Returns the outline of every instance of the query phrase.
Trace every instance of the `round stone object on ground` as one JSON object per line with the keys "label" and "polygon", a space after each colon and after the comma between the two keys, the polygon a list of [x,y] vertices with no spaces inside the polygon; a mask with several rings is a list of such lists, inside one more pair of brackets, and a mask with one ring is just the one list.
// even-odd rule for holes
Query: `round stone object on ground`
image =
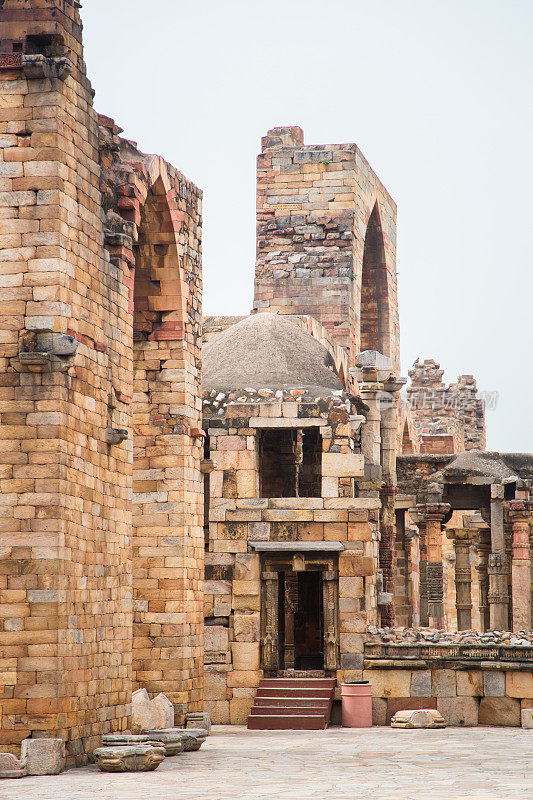
{"label": "round stone object on ground", "polygon": [[97,765],[101,771],[112,772],[154,771],[165,758],[165,749],[163,745],[137,744],[128,746],[106,747],[97,748],[93,754]]}

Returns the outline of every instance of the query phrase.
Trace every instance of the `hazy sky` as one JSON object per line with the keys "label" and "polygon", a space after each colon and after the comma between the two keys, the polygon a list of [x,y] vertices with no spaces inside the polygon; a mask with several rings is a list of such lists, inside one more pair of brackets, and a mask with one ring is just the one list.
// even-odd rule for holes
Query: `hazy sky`
{"label": "hazy sky", "polygon": [[307,144],[357,142],[398,204],[398,261],[403,374],[417,356],[439,360],[449,382],[462,373],[474,373],[481,390],[500,393],[496,409],[487,412],[488,449],[533,452],[533,371],[532,358],[533,270],[530,233],[533,215],[533,106],[533,0],[271,0],[262,3],[246,0],[87,0],[83,10],[87,68],[96,92],[96,110],[113,117],[144,151],[161,154],[204,190],[204,313],[247,314],[252,304],[255,245],[255,161],[262,134],[275,125],[301,125]]}

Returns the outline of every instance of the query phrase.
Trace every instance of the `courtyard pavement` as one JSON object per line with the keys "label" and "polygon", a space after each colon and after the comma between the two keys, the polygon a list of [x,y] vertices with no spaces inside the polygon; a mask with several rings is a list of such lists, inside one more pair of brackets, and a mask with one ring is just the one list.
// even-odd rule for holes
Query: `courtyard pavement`
{"label": "courtyard pavement", "polygon": [[0,781],[0,800],[179,800],[275,800],[287,798],[298,800],[330,799],[335,800],[438,800],[533,800],[533,730],[482,728],[407,731],[380,727],[362,730],[334,728],[323,731],[266,732],[248,731],[241,727],[216,726],[200,751],[167,758],[156,772],[103,774],[94,766],[69,770],[59,776],[39,777]]}

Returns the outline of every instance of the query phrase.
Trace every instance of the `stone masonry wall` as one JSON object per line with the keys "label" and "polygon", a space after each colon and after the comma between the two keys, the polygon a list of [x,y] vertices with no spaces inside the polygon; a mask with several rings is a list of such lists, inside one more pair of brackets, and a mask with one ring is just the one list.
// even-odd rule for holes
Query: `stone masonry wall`
{"label": "stone masonry wall", "polygon": [[471,375],[459,376],[457,383],[446,386],[443,382],[444,372],[432,358],[421,363],[418,359],[409,372],[411,383],[407,390],[408,402],[417,433],[421,439],[421,453],[450,453],[473,449],[484,450],[486,445],[484,401],[478,397],[476,381]]}
{"label": "stone masonry wall", "polygon": [[[360,346],[361,308],[361,296],[369,287],[363,286],[363,254],[368,223],[374,209],[375,231],[382,244],[383,273],[378,285],[370,287],[375,301],[386,310],[379,322],[374,310],[369,308],[369,324],[375,327],[372,349],[379,350],[392,358],[395,368],[399,373],[399,332],[395,259],[396,237],[396,206],[356,145],[304,145],[302,129],[294,127],[272,129],[263,139],[257,170],[257,257],[254,308],[280,313],[312,316],[326,328],[335,341],[350,353],[350,367]],[[378,273],[368,270],[370,281]]]}
{"label": "stone masonry wall", "polygon": [[[343,398],[310,403],[296,397],[280,399],[273,397],[255,402],[231,403],[224,407],[224,417],[218,416],[222,400],[207,400],[205,426],[208,432],[213,470],[209,475],[210,497],[208,549],[205,556],[205,708],[216,723],[245,724],[261,677],[261,554],[253,550],[254,544],[265,542],[342,543],[344,550],[334,555],[338,578],[338,651],[335,673],[339,682],[359,678],[363,663],[361,650],[368,619],[377,619],[377,576],[380,497],[352,497],[346,496],[347,474],[363,477],[362,456],[355,451]],[[264,428],[302,427],[320,424],[323,438],[323,498],[260,498],[259,493],[258,452],[258,431]]]}
{"label": "stone masonry wall", "polygon": [[[16,69],[1,69],[1,218],[1,408],[2,494],[0,582],[2,590],[2,725],[0,744],[13,746],[34,733],[69,739],[70,756],[81,756],[103,730],[126,728],[128,719],[131,684],[131,557],[127,541],[130,530],[131,447],[110,447],[104,439],[108,420],[108,398],[123,382],[109,365],[127,360],[126,345],[120,335],[126,324],[129,296],[105,253],[99,186],[98,126],[92,107],[92,92],[84,71],[78,3],[24,2],[9,0],[2,7],[0,38],[4,46],[10,39],[30,51],[27,35],[49,35],[55,44],[39,58],[20,56]],[[39,351],[41,331],[72,335],[78,342],[78,352],[70,362],[28,366],[18,353]],[[116,425],[126,426],[126,413],[117,408]]]}
{"label": "stone masonry wall", "polygon": [[200,710],[202,697],[203,633],[203,483],[200,470],[202,444],[200,383],[201,301],[201,191],[162,158],[140,154],[135,143],[121,139],[113,121],[100,116],[103,189],[107,240],[113,260],[120,264],[128,290],[133,323],[127,334],[133,353],[133,387],[122,400],[128,404],[133,418],[133,589],[134,607],[133,656],[134,688],[145,687],[150,692],[165,692],[174,704],[178,724],[187,711]]}
{"label": "stone masonry wall", "polygon": [[395,668],[385,669],[373,668],[362,671],[363,678],[372,684],[373,725],[388,725],[393,715],[399,710],[407,709],[436,708],[442,715],[449,726],[464,727],[480,725],[514,727],[521,726],[521,709],[533,708],[533,672],[531,668],[517,669],[509,665],[495,665],[491,669],[454,667],[450,664],[449,668],[423,669]]}
{"label": "stone masonry wall", "polygon": [[[78,3],[73,0],[5,0],[0,17],[0,76],[2,100],[0,111],[0,365],[0,467],[2,478],[0,505],[1,677],[0,703],[2,718],[0,745],[14,749],[27,736],[43,734],[67,739],[70,758],[80,760],[98,744],[102,733],[127,728],[132,681],[132,448],[146,444],[131,435],[134,409],[132,345],[136,224],[150,188],[163,185],[181,262],[170,263],[183,305],[164,306],[166,333],[143,346],[158,352],[148,363],[149,401],[161,416],[136,478],[155,485],[137,485],[136,521],[148,546],[159,545],[136,565],[135,592],[153,588],[153,606],[138,609],[145,650],[136,660],[137,676],[158,690],[162,652],[170,656],[168,679],[172,681],[178,710],[199,708],[201,672],[201,502],[198,387],[200,318],[199,227],[201,196],[155,158],[131,157],[128,169],[115,171],[112,196],[102,175],[121,149],[111,120],[99,127],[84,66]],[[168,479],[164,500],[157,482]],[[161,364],[169,369],[159,384]]]}

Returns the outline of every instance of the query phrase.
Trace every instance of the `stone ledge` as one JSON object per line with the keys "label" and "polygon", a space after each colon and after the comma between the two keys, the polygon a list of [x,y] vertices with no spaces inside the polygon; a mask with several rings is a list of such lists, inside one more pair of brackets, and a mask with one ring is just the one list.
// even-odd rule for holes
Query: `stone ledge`
{"label": "stone ledge", "polygon": [[276,542],[270,541],[268,542],[264,541],[262,542],[249,542],[249,547],[258,552],[318,552],[339,552],[344,550],[344,545],[339,541],[332,541],[324,542],[320,541]]}

